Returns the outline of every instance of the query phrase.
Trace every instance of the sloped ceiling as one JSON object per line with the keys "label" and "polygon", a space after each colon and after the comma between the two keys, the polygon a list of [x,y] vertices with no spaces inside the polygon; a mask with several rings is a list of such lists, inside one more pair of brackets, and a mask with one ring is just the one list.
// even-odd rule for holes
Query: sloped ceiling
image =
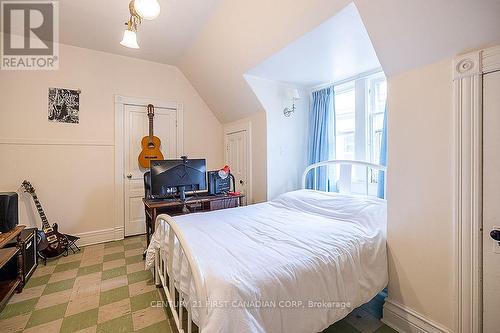
{"label": "sloped ceiling", "polygon": [[346,0],[257,0],[251,1],[225,0],[217,9],[202,29],[199,36],[180,61],[179,66],[204,99],[211,109],[222,122],[229,122],[264,110],[250,87],[242,76],[249,70],[334,15],[350,2]]}
{"label": "sloped ceiling", "polygon": [[398,73],[456,55],[465,51],[500,43],[500,0],[389,0],[354,0],[360,13],[386,75],[391,76]]}
{"label": "sloped ceiling", "polygon": [[[243,77],[245,73],[335,15],[353,1],[343,0],[159,0],[163,11],[158,19],[144,22],[139,29],[140,50],[130,50],[119,45],[128,15],[128,0],[60,0],[60,39],[62,43],[179,66],[221,122],[236,120],[264,110]],[[389,76],[445,58],[467,50],[500,43],[500,0],[354,0],[384,71]]]}
{"label": "sloped ceiling", "polygon": [[[248,71],[337,13],[351,1],[337,0],[258,0],[252,1],[224,0],[203,27],[198,37],[179,62],[179,66],[207,103],[211,109],[222,122],[229,122],[264,110],[242,76]],[[412,68],[419,67],[464,51],[500,42],[500,1],[496,0],[354,0],[356,4],[386,75],[390,76]]]}
{"label": "sloped ceiling", "polygon": [[129,15],[128,5],[130,0],[60,0],[59,8],[60,41],[65,44],[139,58],[167,64],[175,64],[197,36],[201,27],[222,0],[159,0],[162,8],[159,18],[151,21],[143,21],[138,30],[138,39],[141,49],[137,50],[125,48],[119,44],[123,35],[125,28],[124,22],[128,21]]}
{"label": "sloped ceiling", "polygon": [[246,73],[248,74],[274,81],[282,82],[305,88],[310,88],[328,83],[335,82],[366,72],[380,69],[381,65],[372,44],[358,11],[352,2],[338,13],[324,22],[322,24],[293,42]]}

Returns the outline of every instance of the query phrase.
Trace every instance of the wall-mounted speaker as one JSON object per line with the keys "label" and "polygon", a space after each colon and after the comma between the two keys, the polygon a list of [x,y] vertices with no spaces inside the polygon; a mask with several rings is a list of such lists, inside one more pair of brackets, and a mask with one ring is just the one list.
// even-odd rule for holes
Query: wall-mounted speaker
{"label": "wall-mounted speaker", "polygon": [[18,194],[14,192],[4,192],[0,194],[0,232],[6,232],[14,228],[18,223]]}

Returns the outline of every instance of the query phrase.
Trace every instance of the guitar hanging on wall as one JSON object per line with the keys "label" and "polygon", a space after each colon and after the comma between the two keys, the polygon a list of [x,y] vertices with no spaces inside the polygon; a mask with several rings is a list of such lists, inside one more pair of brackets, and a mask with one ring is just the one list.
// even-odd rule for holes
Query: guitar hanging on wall
{"label": "guitar hanging on wall", "polygon": [[161,143],[160,139],[153,134],[153,129],[154,107],[151,103],[147,107],[148,116],[149,120],[149,135],[142,138],[141,142],[142,150],[138,158],[139,165],[144,168],[150,168],[150,160],[162,160],[164,159],[163,155],[160,150]]}
{"label": "guitar hanging on wall", "polygon": [[42,221],[42,230],[38,232],[37,240],[38,238],[38,254],[44,259],[50,259],[57,258],[64,254],[68,246],[68,239],[62,234],[58,232],[58,226],[55,222],[52,227],[50,225],[38,198],[36,194],[35,189],[30,182],[24,180],[21,186],[22,186],[23,190],[31,195],[36,206],[38,212]]}

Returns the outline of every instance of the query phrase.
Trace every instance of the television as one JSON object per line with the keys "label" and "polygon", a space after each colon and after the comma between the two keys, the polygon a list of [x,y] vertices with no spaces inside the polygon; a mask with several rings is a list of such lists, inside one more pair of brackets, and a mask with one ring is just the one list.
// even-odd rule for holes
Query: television
{"label": "television", "polygon": [[186,192],[199,191],[206,191],[206,159],[189,159],[185,156],[180,159],[164,160],[154,160],[150,162],[151,182],[151,197],[154,199],[163,199],[176,196],[179,196],[182,201],[186,200]]}

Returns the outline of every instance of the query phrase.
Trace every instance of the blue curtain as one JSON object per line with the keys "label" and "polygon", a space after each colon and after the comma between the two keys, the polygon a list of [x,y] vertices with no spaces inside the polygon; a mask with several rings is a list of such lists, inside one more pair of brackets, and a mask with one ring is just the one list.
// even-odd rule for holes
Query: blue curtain
{"label": "blue curtain", "polygon": [[[334,87],[329,87],[312,93],[312,105],[309,120],[309,138],[308,147],[309,155],[308,162],[311,164],[330,159],[335,146],[335,121],[334,98]],[[307,188],[314,188],[314,184],[317,183],[317,189],[325,191],[330,190],[334,190],[334,186],[329,186],[328,171],[326,167],[316,168],[316,174],[313,169],[308,176],[307,181]]]}
{"label": "blue curtain", "polygon": [[[387,106],[386,106],[384,115],[383,126],[382,137],[381,142],[380,159],[379,164],[387,167]],[[377,196],[380,198],[386,198],[385,187],[385,172],[381,171],[378,174],[378,191]]]}

